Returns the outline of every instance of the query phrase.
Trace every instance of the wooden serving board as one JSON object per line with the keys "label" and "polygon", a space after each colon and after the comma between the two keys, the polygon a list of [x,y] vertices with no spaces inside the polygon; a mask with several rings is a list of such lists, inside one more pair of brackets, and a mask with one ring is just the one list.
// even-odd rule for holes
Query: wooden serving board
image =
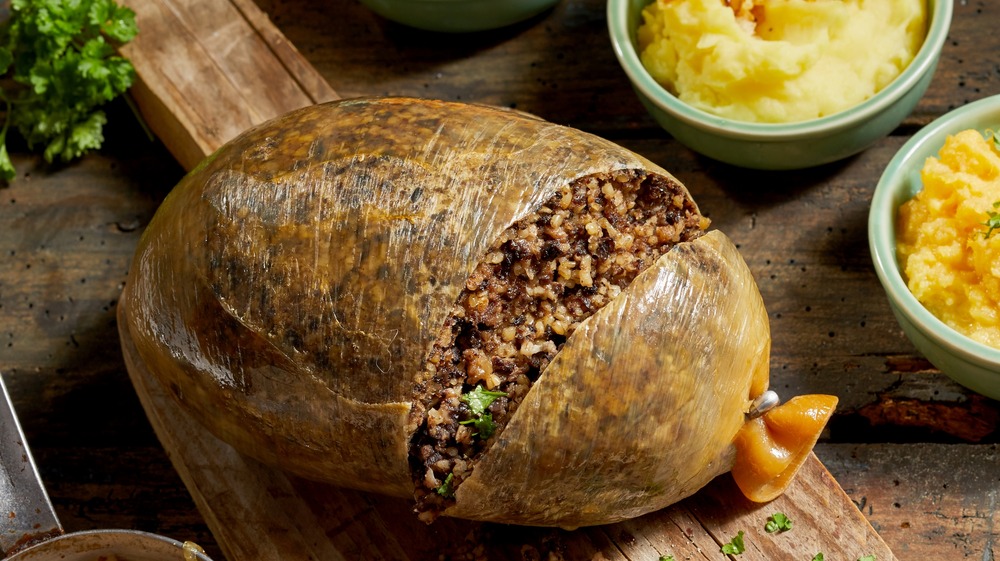
{"label": "wooden serving board", "polygon": [[[671,554],[677,561],[728,559],[719,548],[742,530],[747,550],[738,559],[808,561],[821,551],[828,561],[852,561],[869,554],[881,561],[897,559],[817,458],[811,455],[787,493],[769,504],[756,505],[743,498],[728,475],[721,476],[696,495],[672,507],[628,522],[573,531],[502,526],[442,518],[429,527],[418,521],[407,501],[346,490],[293,477],[240,455],[186,416],[151,376],[136,353],[124,322],[119,321],[123,354],[133,384],[151,424],[229,561],[382,560],[419,561],[462,559],[654,561]],[[186,169],[191,169],[208,154],[245,129],[295,108],[337,98],[336,93],[274,26],[251,0],[124,0],[137,13],[140,35],[122,50],[136,66],[138,82],[131,93],[152,130]],[[781,511],[794,520],[793,530],[772,535],[763,530],[768,516]],[[125,313],[124,304],[119,304],[119,319]]]}
{"label": "wooden serving board", "polygon": [[[816,457],[812,454],[787,492],[769,504],[755,504],[743,498],[729,475],[721,476],[689,499],[666,509],[630,521],[572,531],[497,525],[443,518],[428,526],[417,520],[408,501],[347,490],[294,477],[243,456],[190,419],[152,377],[137,354],[122,319],[126,306],[118,306],[122,349],[131,380],[152,425],[229,561],[362,560],[432,561],[443,560],[560,560],[653,561],[670,554],[677,560],[728,560],[719,547],[743,531],[746,550],[738,559],[749,561],[796,560],[808,561],[821,551],[828,561],[854,561],[865,555],[875,555],[879,561],[895,561],[894,555]],[[764,530],[769,515],[782,511],[794,522],[792,530],[771,535]]]}
{"label": "wooden serving board", "polygon": [[124,0],[124,4],[135,11],[139,33],[135,39],[121,48],[121,53],[133,63],[138,79],[130,91],[149,127],[185,169],[190,170],[207,155],[246,129],[294,109],[338,98],[337,94],[271,22],[252,0]]}

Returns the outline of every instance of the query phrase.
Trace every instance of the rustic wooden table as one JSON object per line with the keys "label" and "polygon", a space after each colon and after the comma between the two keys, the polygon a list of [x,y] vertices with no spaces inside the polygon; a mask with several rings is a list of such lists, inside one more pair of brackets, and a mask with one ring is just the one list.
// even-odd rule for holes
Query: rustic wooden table
{"label": "rustic wooden table", "polygon": [[[826,392],[840,396],[840,407],[815,452],[900,560],[993,560],[1000,551],[1000,404],[967,391],[937,371],[917,353],[896,325],[871,265],[866,232],[868,203],[883,167],[908,136],[948,109],[1000,92],[1000,4],[989,0],[960,0],[935,80],[919,106],[897,131],[855,158],[811,170],[779,173],[741,170],[700,157],[669,138],[641,108],[610,49],[602,0],[564,0],[548,13],[512,28],[466,36],[434,35],[386,22],[351,0],[258,0],[258,4],[342,97],[390,94],[479,102],[514,107],[606,137],[648,157],[683,180],[714,224],[735,240],[755,275],[770,313],[773,341],[772,386],[784,395]],[[68,530],[108,527],[138,528],[193,540],[219,556],[217,545],[149,425],[124,368],[115,319],[116,305],[137,239],[159,202],[184,172],[162,145],[148,139],[123,102],[110,106],[111,120],[104,149],[69,166],[49,167],[13,139],[12,152],[20,175],[0,192],[0,364],[60,519]]]}

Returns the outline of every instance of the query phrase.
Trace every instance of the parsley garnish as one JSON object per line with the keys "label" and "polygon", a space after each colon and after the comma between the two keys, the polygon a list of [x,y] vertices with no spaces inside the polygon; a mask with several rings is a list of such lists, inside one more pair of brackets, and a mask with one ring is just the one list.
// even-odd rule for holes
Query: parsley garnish
{"label": "parsley garnish", "polygon": [[782,532],[790,530],[792,527],[792,521],[783,513],[777,512],[769,517],[765,525],[765,531],[769,533]]}
{"label": "parsley garnish", "polygon": [[[1000,229],[1000,213],[995,210],[986,212],[988,218],[985,222],[981,223],[988,228],[984,235],[984,239],[988,239],[993,231],[996,229]],[[992,206],[995,209],[1000,209],[1000,201],[995,201]]]}
{"label": "parsley garnish", "polygon": [[453,483],[453,474],[449,473],[442,484],[436,489],[436,493],[444,497],[449,497],[453,496],[452,481]]}
{"label": "parsley garnish", "polygon": [[490,413],[486,413],[479,417],[459,422],[464,425],[473,425],[478,432],[474,434],[483,439],[488,439],[496,432],[496,426]]}
{"label": "parsley garnish", "polygon": [[473,417],[459,423],[465,425],[473,425],[478,432],[472,436],[478,436],[482,439],[489,439],[496,431],[496,426],[490,413],[486,413],[486,409],[499,397],[505,397],[509,394],[501,391],[490,391],[486,390],[481,386],[476,386],[472,391],[466,394],[461,397],[462,401],[468,404]]}
{"label": "parsley garnish", "polygon": [[871,555],[866,555],[862,557],[859,557],[857,561],[876,561],[876,556],[873,554],[869,554]]}
{"label": "parsley garnish", "polygon": [[722,545],[721,552],[725,554],[733,554],[731,555],[742,554],[745,550],[744,541],[743,539],[744,533],[741,529],[736,536],[732,538],[730,542]]}
{"label": "parsley garnish", "polygon": [[0,28],[0,73],[12,79],[16,87],[11,91],[0,91],[0,98],[6,106],[6,118],[0,133],[0,178],[10,180],[17,174],[6,150],[6,133],[12,126],[20,132],[31,148],[42,145],[46,162],[69,161],[102,144],[106,116],[98,107],[115,98],[131,86],[136,73],[130,62],[116,54],[115,46],[129,42],[138,32],[133,11],[110,0],[12,0],[10,18]]}
{"label": "parsley garnish", "polygon": [[824,561],[824,555],[821,551],[815,555],[811,561]]}
{"label": "parsley garnish", "polygon": [[674,556],[670,555],[664,555],[659,557],[658,561],[675,561],[675,560]]}
{"label": "parsley garnish", "polygon": [[466,394],[461,397],[462,401],[468,404],[473,414],[480,417],[490,405],[499,397],[505,397],[509,394],[499,391],[492,391],[486,390],[481,386],[476,386],[472,391]]}

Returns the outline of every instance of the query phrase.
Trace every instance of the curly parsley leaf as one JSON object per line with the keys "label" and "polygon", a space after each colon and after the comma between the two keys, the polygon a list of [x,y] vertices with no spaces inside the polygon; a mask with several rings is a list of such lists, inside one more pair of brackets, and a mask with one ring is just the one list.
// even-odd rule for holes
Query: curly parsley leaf
{"label": "curly parsley leaf", "polygon": [[104,35],[122,44],[129,42],[137,35],[137,28],[135,24],[135,14],[131,9],[117,5],[114,0],[94,0],[88,12],[89,24],[98,26]]}
{"label": "curly parsley leaf", "polygon": [[486,411],[495,400],[500,397],[505,397],[509,394],[501,391],[490,391],[483,388],[483,386],[476,386],[472,391],[462,396],[460,399],[468,405],[472,415],[469,419],[459,422],[463,425],[470,425],[474,426],[477,432],[472,435],[477,436],[482,439],[489,439],[496,431],[496,427],[491,414]]}
{"label": "curly parsley leaf", "polygon": [[776,512],[769,517],[765,525],[765,531],[769,533],[782,532],[791,530],[792,526],[792,522],[784,513]]}
{"label": "curly parsley leaf", "polygon": [[866,555],[858,558],[857,561],[876,561],[876,556],[873,554],[869,554],[871,555]]}
{"label": "curly parsley leaf", "polygon": [[507,393],[499,391],[490,391],[483,388],[483,386],[476,386],[472,391],[466,394],[461,397],[462,401],[468,404],[471,411],[477,417],[483,415],[488,407],[499,397],[506,397]]}
{"label": "curly parsley leaf", "polygon": [[675,559],[673,555],[663,555],[658,558],[658,561],[675,561]]}
{"label": "curly parsley leaf", "polygon": [[0,26],[0,71],[14,83],[0,94],[8,106],[3,129],[0,133],[0,177],[9,180],[14,176],[14,170],[6,151],[6,133],[9,128],[17,129],[32,150],[41,145],[46,162],[68,162],[101,145],[106,117],[100,107],[125,92],[135,80],[135,72],[130,62],[116,53],[116,47],[131,40],[138,32],[133,11],[110,0],[12,0],[10,18]]}
{"label": "curly parsley leaf", "polygon": [[731,541],[721,546],[721,552],[723,553],[732,555],[741,554],[745,551],[744,539],[744,533],[741,529],[737,535],[732,538]]}
{"label": "curly parsley leaf", "polygon": [[824,555],[821,551],[815,555],[811,561],[824,561]]}

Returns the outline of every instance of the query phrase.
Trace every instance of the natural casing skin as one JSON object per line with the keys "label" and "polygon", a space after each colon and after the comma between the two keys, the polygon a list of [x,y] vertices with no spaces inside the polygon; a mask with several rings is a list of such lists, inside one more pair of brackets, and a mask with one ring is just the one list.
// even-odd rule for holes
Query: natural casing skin
{"label": "natural casing skin", "polygon": [[[641,171],[688,193],[666,170],[608,141],[517,112],[481,106],[411,99],[378,98],[341,101],[299,110],[246,132],[203,162],[170,193],[142,236],[119,309],[120,326],[146,367],[183,406],[209,430],[244,453],[304,477],[368,491],[410,498],[415,490],[407,449],[416,427],[410,417],[414,382],[443,323],[469,276],[499,233],[549,200],[560,186],[589,174]],[[774,498],[811,448],[833,405],[829,400],[803,408],[813,423],[770,468],[751,456],[774,455],[761,419],[739,440],[752,401],[767,389],[769,338],[767,315],[753,279],[734,245],[715,230],[671,249],[571,334],[456,494],[446,515],[507,523],[571,527],[607,523],[634,517],[679,501],[740,462],[736,441],[752,440],[742,470],[746,494],[781,477],[783,482],[756,500]]]}

